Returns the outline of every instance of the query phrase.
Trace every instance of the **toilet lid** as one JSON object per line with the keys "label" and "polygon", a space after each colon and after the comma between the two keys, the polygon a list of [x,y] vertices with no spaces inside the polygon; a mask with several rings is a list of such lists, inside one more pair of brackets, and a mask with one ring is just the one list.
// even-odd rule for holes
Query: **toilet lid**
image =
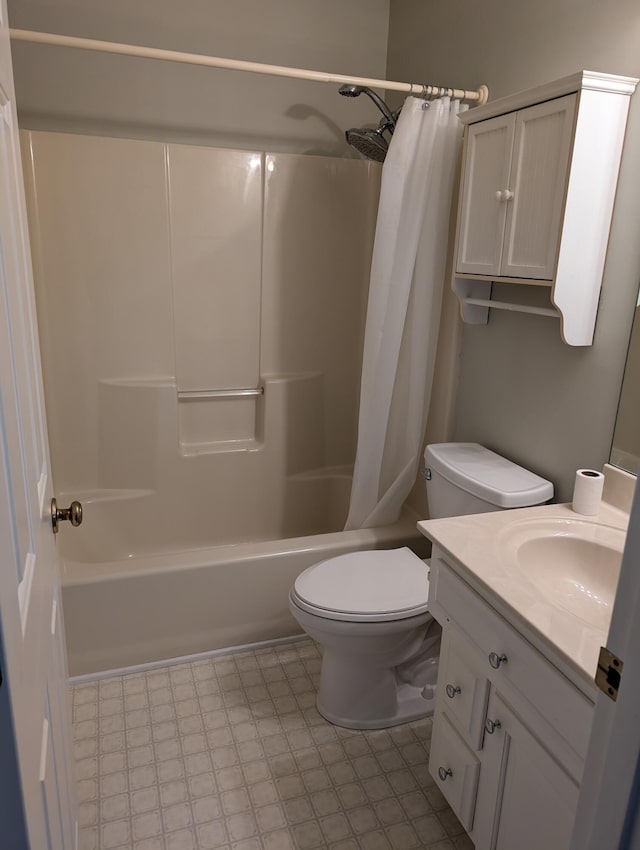
{"label": "toilet lid", "polygon": [[426,611],[429,585],[427,565],[406,547],[400,549],[357,552],[339,556],[320,562],[305,570],[295,581],[294,588],[296,596],[302,601],[315,608],[346,615],[353,615],[358,619],[364,616],[379,619],[399,619]]}

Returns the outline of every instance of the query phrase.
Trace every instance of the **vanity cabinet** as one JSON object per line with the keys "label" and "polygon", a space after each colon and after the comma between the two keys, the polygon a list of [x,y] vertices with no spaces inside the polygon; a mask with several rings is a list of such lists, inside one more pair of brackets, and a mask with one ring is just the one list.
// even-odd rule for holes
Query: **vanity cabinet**
{"label": "vanity cabinet", "polygon": [[431,564],[430,609],[443,628],[443,636],[429,768],[431,775],[474,842],[476,850],[565,850],[569,846],[593,713],[594,703],[458,575],[435,547]]}
{"label": "vanity cabinet", "polygon": [[[490,306],[559,317],[561,336],[566,343],[579,346],[592,344],[630,98],[638,80],[585,71],[540,87],[491,102],[459,115],[465,127],[463,166],[457,219],[453,288],[460,300],[463,320],[476,324],[487,323]],[[548,289],[548,306],[527,305],[519,298],[506,302],[491,299],[492,283],[531,284]]]}

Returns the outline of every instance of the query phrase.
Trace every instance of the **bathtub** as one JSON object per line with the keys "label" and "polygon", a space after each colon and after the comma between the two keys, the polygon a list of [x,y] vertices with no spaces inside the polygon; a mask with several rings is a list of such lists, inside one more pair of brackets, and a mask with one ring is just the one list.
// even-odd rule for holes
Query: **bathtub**
{"label": "bathtub", "polygon": [[59,536],[62,556],[62,591],[70,676],[75,676],[123,668],[213,650],[294,635],[301,630],[288,611],[288,591],[302,570],[322,559],[362,549],[408,546],[420,556],[426,556],[427,541],[416,531],[416,516],[405,513],[398,523],[383,528],[324,533],[287,539],[205,546],[177,551],[155,549],[153,553],[128,552],[125,558],[118,546],[109,551],[109,500],[90,506],[92,540],[100,542],[93,552],[85,545],[74,545],[74,529],[64,528]]}

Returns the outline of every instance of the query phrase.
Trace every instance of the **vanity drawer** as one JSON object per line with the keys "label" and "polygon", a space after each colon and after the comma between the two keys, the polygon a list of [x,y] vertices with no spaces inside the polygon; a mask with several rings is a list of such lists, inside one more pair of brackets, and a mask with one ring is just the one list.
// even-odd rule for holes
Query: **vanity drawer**
{"label": "vanity drawer", "polygon": [[[522,636],[517,632],[488,604],[483,600],[440,559],[433,559],[432,572],[437,571],[437,578],[431,585],[438,607],[465,632],[478,647],[483,657],[484,670],[488,679],[499,687],[509,684],[516,688],[533,707],[559,734],[579,757],[584,760],[590,734],[594,708],[593,704]],[[493,653],[495,664],[503,656],[507,658],[495,669],[488,658]]]}
{"label": "vanity drawer", "polygon": [[440,790],[464,827],[468,832],[472,829],[480,767],[479,760],[464,742],[443,711],[434,715],[434,725],[429,764],[429,771]]}
{"label": "vanity drawer", "polygon": [[481,749],[484,731],[484,723],[489,685],[488,678],[477,673],[484,661],[482,654],[455,625],[451,624],[444,629],[441,652],[440,669],[445,673],[438,686],[438,709],[446,712],[467,739],[473,749]]}

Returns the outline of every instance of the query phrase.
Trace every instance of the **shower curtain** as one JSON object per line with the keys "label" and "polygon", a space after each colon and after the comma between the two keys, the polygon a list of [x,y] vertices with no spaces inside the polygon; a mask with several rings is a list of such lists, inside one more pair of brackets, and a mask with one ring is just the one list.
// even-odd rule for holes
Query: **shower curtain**
{"label": "shower curtain", "polygon": [[466,108],[446,97],[428,103],[410,96],[405,102],[384,164],[372,263],[361,384],[357,450],[346,530],[386,525],[398,520],[401,508],[415,481],[425,428],[432,385],[446,261],[453,182],[462,130],[456,114]]}

